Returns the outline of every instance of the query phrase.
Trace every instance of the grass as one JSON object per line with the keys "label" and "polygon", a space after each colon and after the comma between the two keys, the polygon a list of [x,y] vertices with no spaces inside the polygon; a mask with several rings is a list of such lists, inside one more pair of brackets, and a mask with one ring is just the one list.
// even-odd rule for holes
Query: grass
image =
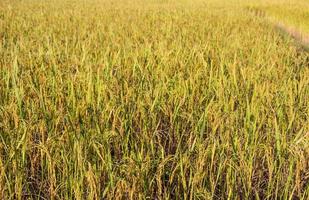
{"label": "grass", "polygon": [[108,1],[13,0],[0,2],[0,195],[2,199],[254,199],[309,199],[309,54],[296,48],[290,38],[282,36],[272,25],[244,10],[248,3],[240,0],[237,5],[230,1],[211,2],[193,1],[132,1],[130,5],[125,1],[114,2]]}

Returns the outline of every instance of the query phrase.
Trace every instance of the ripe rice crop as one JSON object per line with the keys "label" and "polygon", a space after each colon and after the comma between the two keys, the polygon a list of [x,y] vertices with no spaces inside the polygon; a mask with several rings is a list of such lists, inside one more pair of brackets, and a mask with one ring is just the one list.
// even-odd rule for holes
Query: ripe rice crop
{"label": "ripe rice crop", "polygon": [[[277,16],[265,8],[265,2],[237,0],[204,1],[142,0],[119,1],[97,0],[45,0],[1,0],[0,5],[0,199],[217,199],[309,199],[309,53],[296,45],[290,37],[281,34],[273,24],[249,11],[248,7],[256,6],[270,16]],[[308,27],[308,21],[303,20],[304,26],[292,25],[296,27]],[[303,2],[294,0],[295,4]]]}

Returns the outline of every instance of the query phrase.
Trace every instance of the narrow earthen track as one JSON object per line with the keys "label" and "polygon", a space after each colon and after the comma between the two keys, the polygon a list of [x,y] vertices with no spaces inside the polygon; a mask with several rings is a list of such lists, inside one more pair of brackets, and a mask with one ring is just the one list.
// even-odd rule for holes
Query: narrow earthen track
{"label": "narrow earthen track", "polygon": [[304,49],[304,50],[309,51],[309,34],[306,34],[300,31],[293,27],[288,26],[282,23],[278,23],[275,25],[278,30],[283,33],[289,36],[294,39],[295,42]]}

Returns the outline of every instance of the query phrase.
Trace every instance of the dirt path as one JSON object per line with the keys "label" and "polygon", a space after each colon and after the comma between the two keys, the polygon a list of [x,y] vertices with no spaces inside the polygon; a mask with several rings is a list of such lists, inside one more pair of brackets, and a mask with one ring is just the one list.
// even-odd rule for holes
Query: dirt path
{"label": "dirt path", "polygon": [[298,46],[307,51],[309,51],[309,34],[304,33],[298,29],[292,26],[290,26],[279,21],[279,22],[272,17],[267,15],[265,11],[263,9],[256,7],[247,7],[246,9],[252,14],[256,17],[262,18],[267,21],[264,22],[266,23],[270,22],[269,23],[273,24],[278,31],[285,35],[287,35],[292,38]]}
{"label": "dirt path", "polygon": [[308,51],[309,51],[309,34],[306,34],[300,31],[293,27],[288,26],[282,23],[278,23],[275,25],[278,30],[283,33],[288,35],[294,39],[296,43],[302,47],[304,49]]}

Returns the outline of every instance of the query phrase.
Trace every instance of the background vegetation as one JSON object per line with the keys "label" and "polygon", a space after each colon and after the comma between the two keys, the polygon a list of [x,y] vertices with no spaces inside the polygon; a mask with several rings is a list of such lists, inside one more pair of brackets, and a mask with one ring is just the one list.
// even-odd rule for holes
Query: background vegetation
{"label": "background vegetation", "polygon": [[[265,2],[231,1],[130,1],[105,1],[93,0],[85,1],[35,0],[9,1],[0,1],[0,199],[217,199],[309,199],[309,54],[297,47],[289,37],[281,35],[272,24],[248,11],[248,6],[265,6]],[[289,5],[282,3],[286,8],[274,8],[289,15]],[[303,17],[300,21],[308,27],[308,21]],[[294,0],[295,5],[302,2]]]}

